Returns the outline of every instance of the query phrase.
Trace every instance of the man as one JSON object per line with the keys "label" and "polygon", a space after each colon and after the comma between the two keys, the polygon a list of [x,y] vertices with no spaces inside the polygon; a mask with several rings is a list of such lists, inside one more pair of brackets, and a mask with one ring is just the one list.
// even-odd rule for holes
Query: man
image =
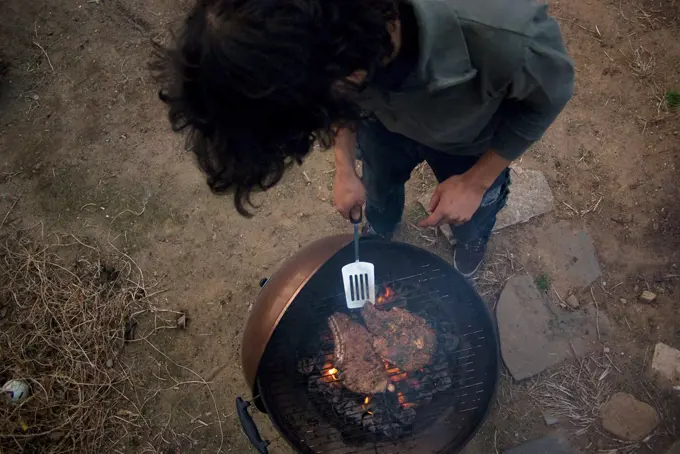
{"label": "man", "polygon": [[[430,215],[419,224],[423,227],[449,223],[458,242],[453,256],[456,269],[471,277],[481,264],[498,211],[505,205],[509,182],[508,165],[540,138],[572,96],[574,71],[556,22],[546,14],[546,7],[531,0],[200,0],[191,13],[174,48],[160,50],[154,67],[162,84],[161,99],[169,105],[171,122],[175,130],[190,129],[189,143],[215,192],[233,190],[237,209],[246,216],[250,193],[256,189],[266,190],[278,182],[290,161],[302,162],[316,140],[335,151],[334,203],[346,219],[353,208],[366,204],[367,232],[389,238],[403,215],[404,185],[416,165],[426,160],[440,181],[429,204]],[[359,176],[354,168],[357,148],[363,161],[363,176]]]}

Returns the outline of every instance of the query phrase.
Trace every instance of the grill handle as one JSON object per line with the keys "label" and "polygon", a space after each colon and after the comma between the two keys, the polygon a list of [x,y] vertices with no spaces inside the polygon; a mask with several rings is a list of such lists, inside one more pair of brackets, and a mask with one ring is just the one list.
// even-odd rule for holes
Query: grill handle
{"label": "grill handle", "polygon": [[256,424],[248,411],[250,404],[250,402],[244,400],[240,397],[236,397],[236,410],[243,430],[245,434],[258,453],[263,454],[268,454],[269,441],[263,440],[259,432]]}

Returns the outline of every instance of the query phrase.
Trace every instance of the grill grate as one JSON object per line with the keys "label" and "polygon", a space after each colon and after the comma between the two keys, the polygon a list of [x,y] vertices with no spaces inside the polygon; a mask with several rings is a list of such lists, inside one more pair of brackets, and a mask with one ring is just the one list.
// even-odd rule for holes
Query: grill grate
{"label": "grill grate", "polygon": [[392,296],[385,306],[400,306],[426,319],[437,334],[437,349],[430,364],[420,370],[406,374],[391,365],[389,376],[395,390],[368,397],[351,392],[330,379],[328,374],[333,365],[333,341],[325,320],[336,311],[347,311],[339,270],[350,251],[343,250],[321,268],[301,291],[278,325],[262,359],[258,375],[261,397],[274,423],[299,452],[351,454],[364,453],[450,452],[451,446],[461,446],[469,439],[483,419],[494,391],[498,373],[498,350],[495,332],[484,304],[469,286],[445,262],[426,252],[409,246],[372,240],[361,245],[365,258],[375,264],[377,288],[390,289]]}

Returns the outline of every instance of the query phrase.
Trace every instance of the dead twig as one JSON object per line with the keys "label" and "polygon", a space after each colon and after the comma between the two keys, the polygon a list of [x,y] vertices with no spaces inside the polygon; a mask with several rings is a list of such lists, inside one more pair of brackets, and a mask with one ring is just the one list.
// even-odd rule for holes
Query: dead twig
{"label": "dead twig", "polygon": [[594,296],[594,293],[593,288],[591,285],[590,291],[593,302],[595,304],[596,312],[596,328],[598,339],[598,341],[601,341],[601,337],[599,325],[599,308],[598,303]]}
{"label": "dead twig", "polygon": [[563,204],[570,209],[577,215],[580,215],[579,211],[577,210],[573,207],[567,203],[563,201],[562,202]]}
{"label": "dead twig", "polygon": [[37,46],[42,52],[46,58],[49,65],[53,74],[55,71],[54,67],[51,62],[50,58],[46,51],[37,41],[33,41],[33,44]]}

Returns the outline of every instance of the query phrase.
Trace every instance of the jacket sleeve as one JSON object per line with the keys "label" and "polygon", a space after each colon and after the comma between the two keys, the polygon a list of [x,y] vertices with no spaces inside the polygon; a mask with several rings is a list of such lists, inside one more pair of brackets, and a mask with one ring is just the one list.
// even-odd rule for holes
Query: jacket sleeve
{"label": "jacket sleeve", "polygon": [[516,71],[507,90],[505,99],[501,104],[501,121],[491,143],[492,148],[499,154],[509,160],[514,160],[523,154],[535,141],[539,140],[547,129],[554,121],[573,95],[574,85],[574,69],[573,64],[566,51],[558,24],[554,19],[547,15],[547,7],[542,5],[532,22],[527,33],[523,62],[520,69]]}

